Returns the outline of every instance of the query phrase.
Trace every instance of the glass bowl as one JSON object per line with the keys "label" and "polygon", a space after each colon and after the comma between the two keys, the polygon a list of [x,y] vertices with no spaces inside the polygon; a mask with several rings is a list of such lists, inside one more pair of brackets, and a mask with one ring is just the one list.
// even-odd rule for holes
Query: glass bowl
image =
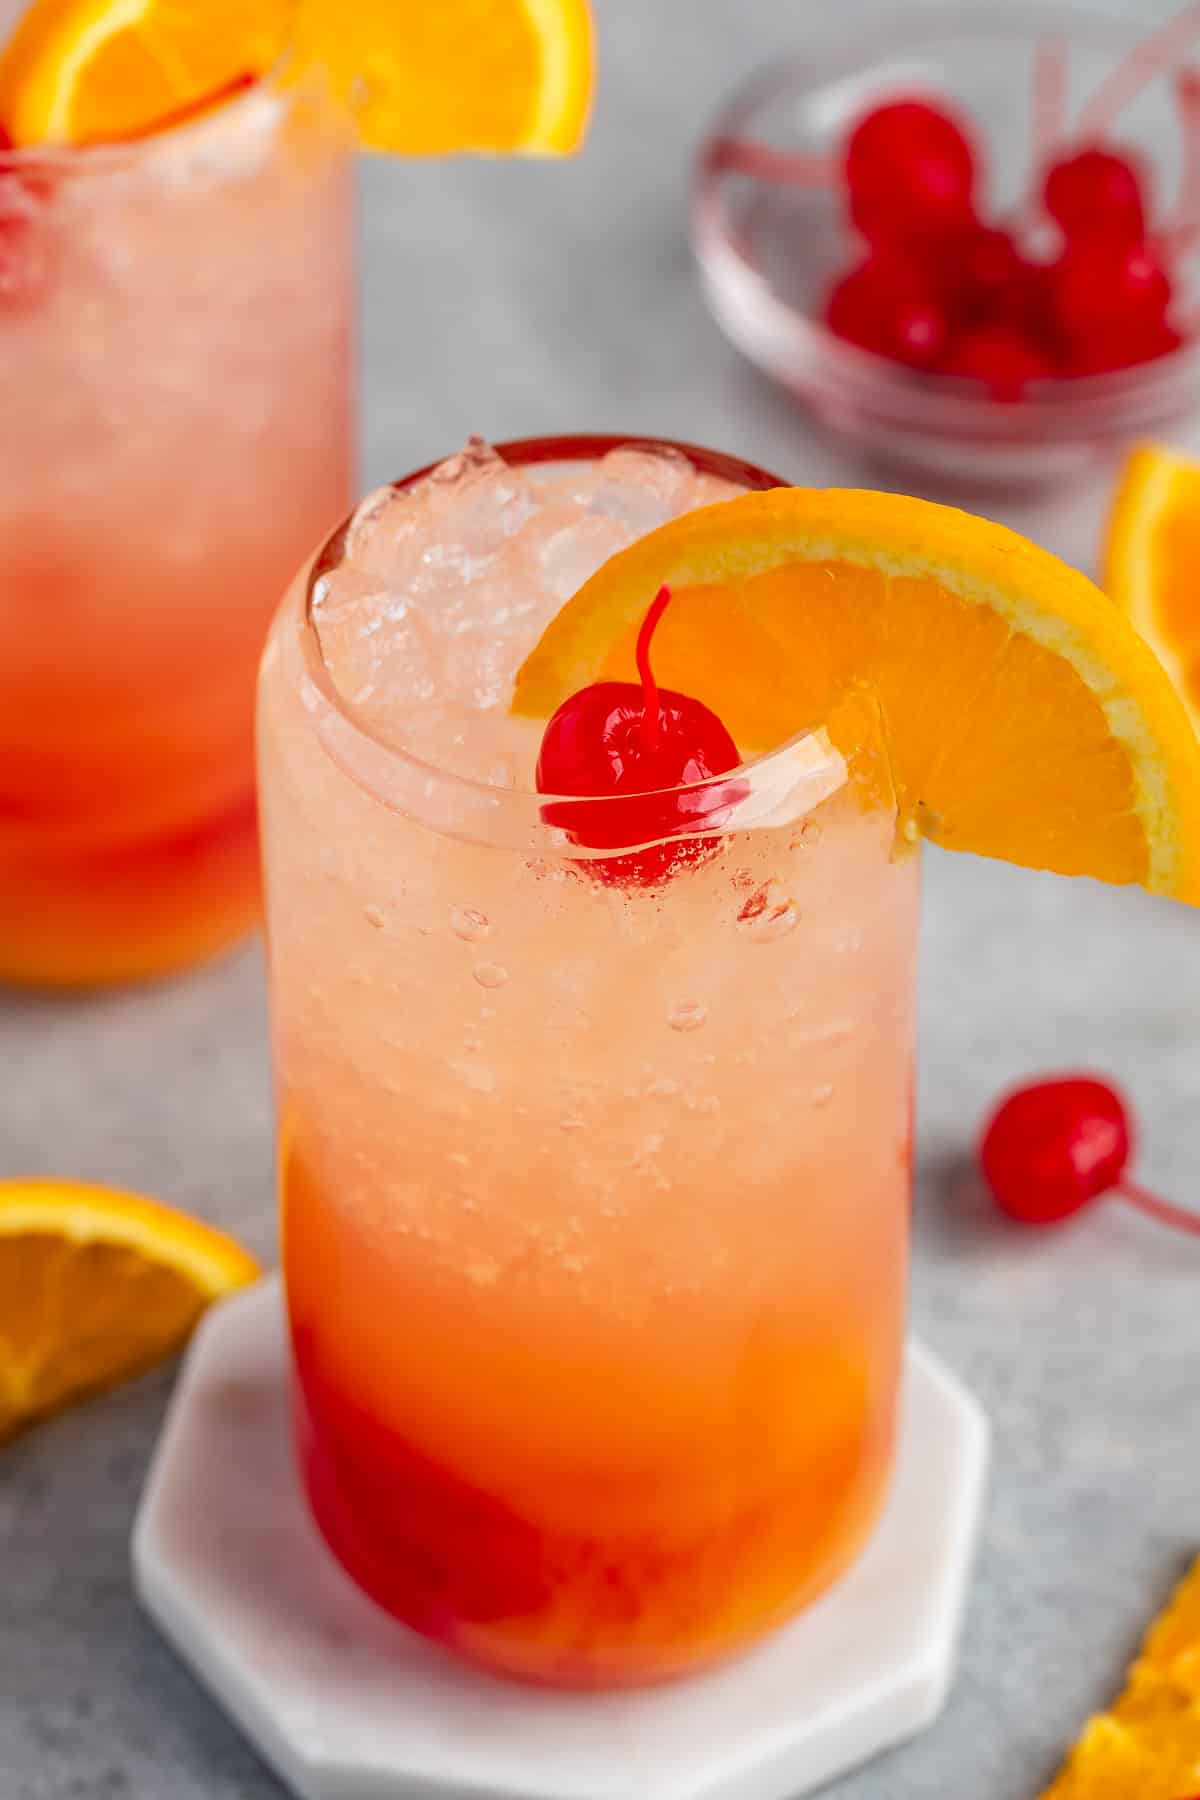
{"label": "glass bowl", "polygon": [[[1186,19],[1176,18],[1161,49],[1171,68],[1149,70],[1150,52],[1131,67],[1129,53],[1149,39],[1138,27],[1051,5],[1001,4],[965,9],[917,5],[890,10],[856,29],[853,42],[826,37],[757,75],[722,111],[696,157],[692,204],[693,243],[709,308],[732,341],[809,407],[819,420],[872,457],[943,483],[1028,487],[1082,473],[1129,439],[1160,432],[1194,411],[1200,398],[1200,352],[1194,342],[1126,371],[1032,382],[1016,400],[995,399],[975,379],[913,371],[831,334],[821,319],[821,302],[832,281],[861,257],[865,248],[842,218],[841,192],[830,182],[799,186],[745,172],[728,147],[747,142],[787,156],[833,157],[850,123],[880,99],[921,94],[943,98],[971,121],[984,160],[983,207],[988,224],[1030,219],[1029,195],[1046,148],[1067,144],[1086,104],[1119,69],[1145,68],[1148,75],[1103,134],[1116,145],[1134,147],[1154,171],[1153,218],[1171,220],[1185,175],[1174,79],[1193,47],[1200,67],[1200,22],[1188,36]],[[1175,255],[1176,316],[1186,318],[1200,244]],[[1026,246],[1052,256],[1057,232],[1048,224],[1023,231]]]}

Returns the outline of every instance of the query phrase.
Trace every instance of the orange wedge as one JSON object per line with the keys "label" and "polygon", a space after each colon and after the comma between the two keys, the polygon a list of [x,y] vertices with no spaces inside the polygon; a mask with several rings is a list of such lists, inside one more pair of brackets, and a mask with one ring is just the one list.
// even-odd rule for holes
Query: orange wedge
{"label": "orange wedge", "polygon": [[225,0],[34,0],[0,59],[0,117],[16,143],[84,144],[132,138],[184,116],[274,66],[285,53],[290,70],[320,69],[351,112],[364,147],[415,154],[471,150],[564,152],[577,146],[587,122],[592,84],[592,29],[587,0],[323,0],[256,0],[252,6]]}
{"label": "orange wedge", "polygon": [[1110,510],[1104,561],[1104,585],[1157,654],[1200,731],[1200,589],[1196,584],[1200,563],[1200,465],[1162,446],[1148,445],[1134,450],[1128,458]]}
{"label": "orange wedge", "polygon": [[293,41],[302,66],[321,66],[353,113],[359,142],[366,148],[409,154],[444,154],[460,150],[559,153],[573,150],[582,138],[590,108],[593,59],[592,25],[587,0],[355,0],[300,0]]}
{"label": "orange wedge", "polygon": [[1090,1720],[1060,1773],[1041,1800],[1183,1800],[1196,1795],[1200,1772],[1200,1587],[1200,1563],[1196,1564],[1147,1636],[1124,1691],[1109,1711]]}
{"label": "orange wedge", "polygon": [[135,137],[195,108],[205,97],[218,95],[272,66],[284,49],[295,0],[256,0],[249,6],[230,0],[33,0],[0,58],[0,116],[15,144],[87,144]]}
{"label": "orange wedge", "polygon": [[0,1439],[80,1398],[144,1370],[179,1347],[211,1300],[256,1279],[260,1272],[254,1260],[229,1237],[182,1213],[139,1196],[88,1184],[38,1179],[0,1181]]}
{"label": "orange wedge", "polygon": [[555,618],[517,676],[513,711],[546,718],[567,696],[596,679],[634,678],[633,639],[650,597],[667,581],[675,594],[654,642],[658,680],[697,696],[720,714],[744,754],[762,751],[823,720],[844,752],[857,750],[837,732],[846,691],[865,687],[878,704],[904,829],[945,846],[1068,874],[1084,874],[1200,902],[1200,747],[1170,681],[1131,625],[1093,583],[1000,525],[916,499],[858,491],[775,489],[702,509],[671,522],[607,562]]}

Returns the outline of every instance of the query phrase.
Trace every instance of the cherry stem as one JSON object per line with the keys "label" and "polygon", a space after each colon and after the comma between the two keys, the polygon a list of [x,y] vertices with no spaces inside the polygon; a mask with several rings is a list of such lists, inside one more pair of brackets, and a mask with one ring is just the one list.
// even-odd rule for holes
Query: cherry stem
{"label": "cherry stem", "polygon": [[833,187],[837,178],[837,167],[833,157],[783,151],[766,145],[735,138],[719,138],[709,148],[705,159],[714,173],[730,172],[748,175],[769,183],[802,187]]}
{"label": "cherry stem", "polygon": [[641,724],[641,740],[644,751],[652,752],[657,748],[661,733],[661,707],[659,691],[650,663],[650,643],[657,625],[671,598],[670,586],[664,583],[659,589],[644,618],[638,634],[635,653],[636,663],[644,694],[644,709]]}
{"label": "cherry stem", "polygon": [[1182,138],[1183,166],[1176,205],[1174,226],[1167,228],[1181,236],[1189,220],[1194,218],[1200,196],[1200,73],[1192,69],[1185,69],[1176,77],[1175,94]]}
{"label": "cherry stem", "polygon": [[1105,135],[1114,118],[1143,88],[1167,70],[1200,29],[1200,0],[1192,0],[1176,17],[1148,36],[1114,68],[1107,78],[1094,91],[1081,111],[1074,136],[1082,140]]}
{"label": "cherry stem", "polygon": [[1140,1211],[1162,1223],[1189,1234],[1200,1235],[1200,1214],[1166,1201],[1142,1188],[1137,1184],[1123,1179],[1115,1185],[1114,1190]]}
{"label": "cherry stem", "polygon": [[1032,116],[1033,120],[1033,170],[1035,182],[1043,166],[1049,159],[1051,150],[1063,134],[1066,105],[1067,53],[1063,38],[1049,37],[1039,42],[1036,47],[1033,70]]}
{"label": "cherry stem", "polygon": [[1200,220],[1193,218],[1174,222],[1164,230],[1155,234],[1151,242],[1151,248],[1163,260],[1169,263],[1193,249],[1200,238]]}
{"label": "cherry stem", "polygon": [[1066,107],[1067,52],[1065,41],[1056,36],[1038,41],[1033,56],[1031,106],[1032,138],[1028,185],[1015,210],[1013,226],[1032,227],[1040,217],[1042,182],[1054,149],[1063,136]]}

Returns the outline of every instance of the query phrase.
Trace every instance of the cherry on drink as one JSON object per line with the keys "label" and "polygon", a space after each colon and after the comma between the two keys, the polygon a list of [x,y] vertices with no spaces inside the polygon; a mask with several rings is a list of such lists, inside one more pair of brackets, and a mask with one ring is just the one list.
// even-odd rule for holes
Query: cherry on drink
{"label": "cherry on drink", "polygon": [[672,595],[669,586],[662,585],[647,612],[638,635],[635,655],[641,683],[609,681],[592,684],[565,700],[547,724],[536,768],[538,792],[586,797],[628,796],[621,805],[602,808],[559,801],[542,809],[546,822],[566,830],[574,843],[594,849],[645,845],[624,855],[581,862],[581,866],[598,880],[641,887],[660,882],[678,867],[711,857],[720,846],[715,838],[679,837],[680,830],[714,830],[727,818],[746,784],[698,785],[737,767],[742,759],[731,736],[713,711],[689,696],[657,687],[650,661],[651,640]]}

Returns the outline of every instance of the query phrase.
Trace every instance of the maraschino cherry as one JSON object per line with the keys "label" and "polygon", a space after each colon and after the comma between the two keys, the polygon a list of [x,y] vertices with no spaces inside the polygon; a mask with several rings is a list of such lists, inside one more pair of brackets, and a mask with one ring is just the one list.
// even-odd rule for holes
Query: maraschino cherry
{"label": "maraschino cherry", "polygon": [[1113,1193],[1161,1222],[1188,1233],[1200,1235],[1200,1215],[1152,1195],[1128,1179],[1125,1173],[1135,1140],[1128,1104],[1113,1086],[1091,1075],[1065,1075],[1024,1085],[1008,1093],[988,1120],[979,1141],[979,1159],[984,1177],[999,1207],[1011,1218],[1027,1225],[1048,1225],[1062,1221],[1106,1193]]}
{"label": "maraschino cherry", "polygon": [[[823,320],[833,335],[919,373],[968,377],[999,401],[1018,400],[1034,382],[1120,370],[1166,356],[1197,335],[1195,321],[1171,317],[1175,260],[1200,234],[1200,76],[1183,61],[1197,34],[1200,12],[1191,5],[1118,61],[1080,110],[1072,140],[1065,139],[1066,61],[1061,41],[1046,39],[1033,56],[1033,190],[1007,222],[987,217],[984,157],[971,120],[936,98],[909,92],[883,100],[855,118],[832,152],[794,151],[729,135],[714,145],[711,166],[771,184],[839,188],[846,218],[862,245],[853,265],[833,281],[822,302]],[[1152,218],[1152,166],[1134,150],[1114,146],[1107,135],[1118,114],[1149,82],[1172,74],[1183,142],[1183,171],[1173,220]],[[1047,258],[1047,237],[1060,239],[1057,257]]]}
{"label": "maraschino cherry", "polygon": [[1054,364],[1035,339],[1011,325],[1000,322],[982,324],[962,334],[954,341],[941,366],[944,373],[975,378],[986,383],[995,398],[1003,400],[1018,400],[1030,382],[1051,378],[1055,372]]}
{"label": "maraschino cherry", "polygon": [[883,250],[870,256],[838,281],[828,296],[826,315],[830,328],[845,340],[916,368],[935,364],[945,349],[948,333],[947,315],[933,286],[914,262]]}
{"label": "maraschino cherry", "polygon": [[[1181,328],[1171,319],[1172,269],[1178,244],[1190,242],[1198,226],[1185,215],[1171,231],[1151,219],[1151,171],[1135,153],[1111,146],[1104,135],[1113,115],[1147,80],[1171,67],[1182,46],[1166,32],[1156,34],[1119,66],[1084,109],[1077,139],[1046,158],[1045,145],[1062,138],[1061,105],[1037,137],[1036,195],[1006,226],[987,217],[982,158],[970,120],[916,94],[872,106],[851,125],[839,157],[825,160],[842,187],[846,217],[866,246],[867,258],[835,281],[824,299],[824,320],[834,335],[914,370],[970,378],[999,400],[1016,401],[1036,381],[1124,369],[1166,355],[1184,342]],[[725,161],[765,180],[819,181],[821,159],[725,143]],[[1200,84],[1184,74],[1177,84],[1185,148],[1184,197],[1200,188]],[[1062,241],[1059,255],[1048,261],[1031,231],[1036,208]]]}
{"label": "maraschino cherry", "polygon": [[927,263],[937,288],[956,325],[965,327],[994,322],[1008,310],[1015,285],[1020,283],[1027,267],[1011,232],[976,221],[942,237],[928,247]]}
{"label": "maraschino cherry", "polygon": [[878,105],[862,116],[851,132],[844,152],[843,171],[850,217],[858,230],[872,246],[937,233],[970,223],[974,216],[975,156],[966,132],[947,111],[921,98],[906,98]]}
{"label": "maraschino cherry", "polygon": [[661,586],[643,621],[635,650],[640,683],[609,681],[592,684],[566,699],[547,723],[536,768],[538,792],[590,801],[624,795],[620,804],[595,805],[558,800],[542,808],[546,822],[566,830],[575,844],[592,849],[645,846],[618,856],[581,860],[580,867],[603,882],[635,886],[656,885],[683,864],[693,864],[716,853],[715,839],[680,836],[681,832],[718,829],[745,790],[743,781],[687,789],[737,767],[741,760],[734,741],[718,717],[702,703],[686,695],[658,687],[650,663],[650,641],[672,595],[668,585]]}
{"label": "maraschino cherry", "polygon": [[1146,230],[1145,178],[1134,158],[1093,144],[1052,161],[1043,180],[1042,197],[1045,212],[1056,222],[1068,243],[1090,238],[1132,244],[1142,240]]}

